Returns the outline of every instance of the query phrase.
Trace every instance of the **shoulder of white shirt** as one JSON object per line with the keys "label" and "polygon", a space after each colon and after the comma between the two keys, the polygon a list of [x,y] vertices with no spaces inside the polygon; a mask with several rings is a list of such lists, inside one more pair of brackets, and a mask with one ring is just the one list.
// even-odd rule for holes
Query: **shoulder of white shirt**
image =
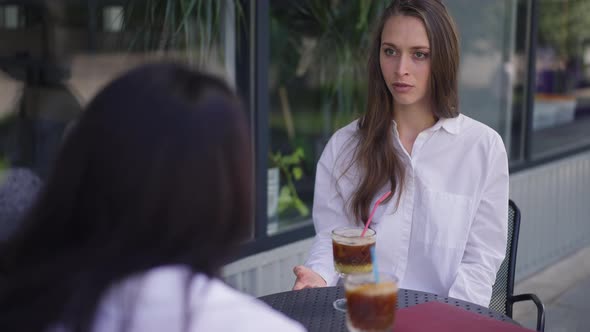
{"label": "shoulder of white shirt", "polygon": [[[498,141],[502,142],[502,138],[494,129],[487,125],[464,114],[460,114],[454,118],[448,118],[440,120],[440,124],[435,125],[441,127],[446,131],[452,134],[458,134],[471,141],[478,138],[490,142]],[[358,129],[358,118],[345,126],[337,130],[332,137],[331,141],[339,147],[354,136]]]}
{"label": "shoulder of white shirt", "polygon": [[[186,292],[190,291],[190,302],[191,328],[220,331],[238,330],[243,331],[256,331],[275,330],[299,332],[305,330],[300,324],[275,311],[263,302],[231,288],[219,280],[210,278],[202,274],[191,274],[188,268],[181,266],[166,266],[153,269],[145,273],[129,278],[109,289],[102,301],[99,309],[100,315],[96,318],[100,320],[108,319],[120,320],[122,309],[133,310],[133,320],[151,319],[155,315],[161,319],[181,319],[183,310],[183,302],[186,297]],[[129,293],[138,296],[132,307],[125,306],[124,296]]]}
{"label": "shoulder of white shirt", "polygon": [[477,120],[473,119],[466,115],[460,114],[457,118],[453,118],[459,123],[459,132],[463,137],[463,139],[468,140],[472,144],[479,142],[485,145],[489,148],[493,147],[497,150],[505,150],[502,136],[495,130],[489,126]]}

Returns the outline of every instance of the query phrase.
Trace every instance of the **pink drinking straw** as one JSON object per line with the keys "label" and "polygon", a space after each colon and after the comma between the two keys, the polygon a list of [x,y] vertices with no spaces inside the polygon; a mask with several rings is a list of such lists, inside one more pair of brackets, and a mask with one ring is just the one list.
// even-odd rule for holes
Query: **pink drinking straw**
{"label": "pink drinking straw", "polygon": [[361,234],[361,237],[365,237],[364,236],[371,222],[375,212],[378,206],[387,198],[391,195],[391,191],[389,191],[386,193],[377,200],[371,213],[367,221],[363,231]]}

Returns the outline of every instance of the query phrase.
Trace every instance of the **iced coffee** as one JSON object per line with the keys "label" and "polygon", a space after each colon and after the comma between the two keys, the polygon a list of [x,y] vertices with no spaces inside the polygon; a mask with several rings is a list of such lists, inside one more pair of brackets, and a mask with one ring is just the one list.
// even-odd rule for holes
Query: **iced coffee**
{"label": "iced coffee", "polygon": [[350,275],[346,277],[345,284],[345,291],[347,303],[347,327],[351,332],[370,331],[391,331],[394,323],[396,310],[398,287],[395,278],[385,276],[381,276],[379,282],[375,282],[373,275]]}
{"label": "iced coffee", "polygon": [[342,274],[347,274],[366,273],[372,271],[371,251],[371,247],[375,245],[376,238],[375,233],[372,229],[368,229],[364,236],[360,237],[364,228],[345,227],[347,228],[337,228],[332,233],[332,239],[334,263],[336,271]]}

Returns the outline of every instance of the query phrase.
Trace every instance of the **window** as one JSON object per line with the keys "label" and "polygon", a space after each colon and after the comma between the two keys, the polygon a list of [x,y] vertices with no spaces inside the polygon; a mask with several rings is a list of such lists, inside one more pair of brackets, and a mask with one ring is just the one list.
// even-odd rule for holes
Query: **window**
{"label": "window", "polygon": [[270,44],[269,87],[270,109],[269,113],[268,230],[270,234],[310,224],[316,165],[326,143],[334,132],[356,118],[364,111],[366,96],[365,66],[372,25],[377,14],[388,1],[293,1],[270,1]]}
{"label": "window", "polygon": [[538,3],[538,29],[536,53],[536,76],[532,125],[532,158],[539,158],[590,144],[590,19],[590,2],[579,0],[542,0]]}
{"label": "window", "polygon": [[[151,0],[54,0],[17,2],[0,5],[0,71],[0,167],[27,167],[45,176],[67,129],[98,90],[122,72],[148,61],[174,59],[225,77],[243,96],[249,106],[257,164],[267,164],[257,168],[256,225],[253,239],[243,251],[244,255],[278,246],[313,234],[311,217],[316,165],[327,141],[335,131],[361,115],[365,110],[367,52],[375,20],[390,0],[366,1],[318,0]],[[459,86],[461,112],[490,126],[500,133],[509,152],[511,166],[526,167],[537,161],[590,145],[590,19],[590,2],[582,0],[446,0],[445,4],[458,24],[461,40],[461,62]]]}
{"label": "window", "polygon": [[461,43],[461,57],[459,83],[460,111],[464,114],[484,123],[496,130],[503,138],[505,144],[509,147],[511,138],[510,125],[514,73],[520,64],[514,54],[514,43],[515,27],[514,20],[515,10],[514,5],[516,1],[496,1],[478,0],[474,1],[450,0],[445,2],[458,27]]}
{"label": "window", "polygon": [[22,11],[21,7],[15,4],[8,4],[6,5],[0,5],[0,29],[15,29],[23,26],[23,20]]}
{"label": "window", "polygon": [[20,5],[0,5],[0,75],[0,164],[33,169],[41,177],[46,176],[68,127],[98,90],[119,74],[140,64],[153,60],[172,59],[198,67],[228,78],[231,84],[235,84],[235,20],[237,16],[233,1],[206,0],[189,2],[177,0],[145,1],[141,0],[55,1],[30,1]]}

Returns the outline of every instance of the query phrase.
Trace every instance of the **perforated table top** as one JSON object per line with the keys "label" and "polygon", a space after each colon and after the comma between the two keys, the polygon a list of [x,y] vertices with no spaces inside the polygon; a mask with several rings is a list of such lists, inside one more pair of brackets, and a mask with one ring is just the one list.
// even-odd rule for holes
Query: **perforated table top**
{"label": "perforated table top", "polygon": [[[322,288],[305,289],[298,291],[291,291],[273,294],[262,297],[260,299],[275,309],[289,317],[299,322],[308,329],[309,332],[347,331],[345,321],[345,314],[339,311],[335,310],[332,304],[335,299],[344,297],[344,291],[343,287],[326,287]],[[483,315],[499,320],[518,324],[507,316],[484,307],[471,303],[455,299],[419,291],[400,289],[398,295],[398,308],[404,308],[427,302],[436,301],[447,303]]]}

